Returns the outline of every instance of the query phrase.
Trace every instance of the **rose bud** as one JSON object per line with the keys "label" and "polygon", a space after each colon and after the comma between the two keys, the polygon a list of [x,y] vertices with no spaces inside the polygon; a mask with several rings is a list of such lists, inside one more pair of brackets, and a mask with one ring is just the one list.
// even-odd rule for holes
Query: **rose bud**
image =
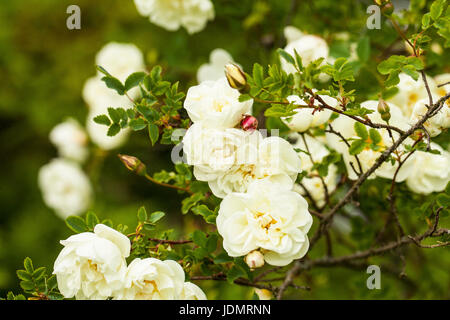
{"label": "rose bud", "polygon": [[231,87],[240,91],[241,93],[245,93],[249,91],[249,88],[245,74],[240,67],[235,64],[227,64],[225,67],[225,74],[228,82],[230,86]]}
{"label": "rose bud", "polygon": [[241,128],[245,131],[252,131],[257,129],[258,125],[258,121],[254,116],[248,115],[244,115],[243,118],[240,123]]}
{"label": "rose bud", "polygon": [[247,264],[251,270],[252,269],[259,268],[263,266],[265,262],[264,263],[264,258],[263,254],[259,251],[255,250],[247,254],[244,260]]}
{"label": "rose bud", "polygon": [[380,97],[377,109],[382,119],[383,120],[387,122],[391,118],[390,109],[386,102]]}
{"label": "rose bud", "polygon": [[118,154],[119,158],[126,167],[128,169],[133,172],[137,173],[139,175],[144,176],[146,173],[146,166],[137,158],[133,156]]}

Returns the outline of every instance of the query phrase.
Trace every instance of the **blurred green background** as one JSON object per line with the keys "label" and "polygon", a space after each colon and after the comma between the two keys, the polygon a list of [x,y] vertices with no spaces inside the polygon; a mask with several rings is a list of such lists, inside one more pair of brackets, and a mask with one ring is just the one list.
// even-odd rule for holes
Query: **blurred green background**
{"label": "blurred green background", "polygon": [[[332,43],[331,50],[336,57],[350,55],[348,43],[333,42],[332,32],[348,31],[352,40],[356,41],[366,33],[370,33],[374,48],[378,46],[380,51],[396,38],[394,30],[387,28],[380,32],[368,32],[365,27],[367,1],[298,1],[296,6],[290,1],[273,0],[269,1],[227,0],[214,1],[216,17],[202,32],[189,36],[184,29],[174,32],[169,32],[152,24],[145,18],[140,16],[131,0],[74,1],[60,0],[17,0],[0,2],[0,138],[2,159],[0,182],[0,296],[5,296],[8,290],[20,291],[15,271],[21,267],[24,257],[31,256],[35,265],[51,267],[61,247],[59,240],[67,238],[71,232],[60,219],[43,202],[37,184],[38,169],[58,155],[47,136],[52,128],[70,115],[84,125],[88,109],[80,94],[85,80],[95,74],[94,58],[101,47],[111,41],[135,43],[144,53],[148,69],[160,63],[168,80],[179,80],[183,90],[196,83],[196,69],[209,60],[209,53],[216,48],[224,48],[248,71],[254,61],[264,65],[275,61],[274,48],[284,47],[283,26],[292,24],[307,32],[320,34]],[[91,207],[101,219],[110,218],[115,222],[135,226],[137,209],[143,204],[151,211],[161,210],[167,213],[166,225],[175,228],[183,238],[197,225],[198,220],[188,215],[185,219],[180,219],[180,204],[182,197],[173,191],[156,187],[127,171],[117,159],[116,153],[136,155],[154,172],[164,169],[172,170],[170,159],[170,146],[158,146],[151,148],[147,136],[142,132],[132,134],[126,145],[107,154],[98,172],[91,172],[95,187],[95,201]],[[407,264],[406,271],[412,282],[398,280],[397,274],[383,277],[383,289],[375,292],[367,290],[365,283],[368,275],[363,271],[344,268],[317,269],[300,278],[314,287],[311,292],[299,292],[289,297],[306,299],[371,298],[450,298],[450,252],[444,248],[439,250],[415,252],[415,260]],[[225,283],[200,283],[210,299],[252,298],[252,289],[231,286]],[[370,67],[361,66],[360,77],[365,80],[358,83],[362,97],[368,97],[378,91],[378,82]],[[66,7],[75,3],[81,7],[81,30],[67,30],[66,25]],[[433,61],[434,72],[448,66],[444,57]],[[396,265],[398,261],[394,259],[389,264]]]}

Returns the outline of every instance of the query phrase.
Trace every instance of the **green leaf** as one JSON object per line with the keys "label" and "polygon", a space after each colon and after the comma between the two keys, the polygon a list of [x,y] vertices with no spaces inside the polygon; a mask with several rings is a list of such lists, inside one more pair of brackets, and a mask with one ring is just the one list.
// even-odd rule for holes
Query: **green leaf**
{"label": "green leaf", "polygon": [[133,131],[138,131],[143,129],[147,126],[147,122],[143,119],[141,118],[137,118],[139,119],[134,119],[130,120],[129,125]]}
{"label": "green leaf", "polygon": [[380,134],[377,129],[372,128],[369,130],[369,134],[370,138],[374,144],[379,144],[381,142],[382,138]]}
{"label": "green leaf", "polygon": [[97,216],[94,212],[90,211],[86,213],[86,225],[87,225],[89,229],[93,230],[96,225],[99,224],[99,220]]}
{"label": "green leaf", "polygon": [[88,228],[85,222],[81,217],[77,216],[69,216],[65,221],[66,225],[73,231],[76,233],[79,233],[88,231]]}
{"label": "green leaf", "polygon": [[371,49],[370,45],[370,41],[369,37],[362,37],[358,43],[357,48],[357,52],[359,59],[362,63],[364,63],[369,59],[370,55],[370,49]]}
{"label": "green leaf", "polygon": [[361,138],[365,140],[368,138],[368,133],[366,128],[363,124],[359,122],[355,122],[354,125],[354,129],[357,135]]}
{"label": "green leaf", "polygon": [[227,280],[231,285],[234,281],[234,280],[238,279],[238,278],[246,276],[246,273],[240,268],[236,266],[233,266],[227,273]]}
{"label": "green leaf", "polygon": [[148,126],[149,137],[151,141],[152,145],[153,147],[158,140],[159,136],[159,127],[154,124],[150,123]]}
{"label": "green leaf", "polygon": [[207,242],[207,238],[205,233],[199,230],[195,230],[192,235],[192,239],[196,245],[197,245],[203,248],[205,247]]}
{"label": "green leaf", "polygon": [[436,21],[442,14],[443,13],[445,2],[448,0],[438,0],[434,1],[430,8],[430,14],[432,19]]}
{"label": "green leaf", "polygon": [[125,89],[124,85],[118,79],[111,76],[106,76],[100,79],[104,82],[105,82],[106,86],[111,89],[115,90],[119,95],[124,95],[126,90]]}
{"label": "green leaf", "polygon": [[125,90],[127,91],[133,88],[134,87],[138,86],[141,81],[143,81],[143,80],[146,75],[146,73],[144,72],[135,72],[128,76],[125,82]]}
{"label": "green leaf", "polygon": [[109,126],[111,123],[110,118],[109,120],[108,116],[101,114],[103,115],[99,115],[93,118],[94,122],[96,122],[96,123]]}
{"label": "green leaf", "polygon": [[195,193],[190,196],[182,200],[182,206],[181,208],[182,214],[186,214],[191,208],[204,198],[204,195],[201,193]]}
{"label": "green leaf", "polygon": [[161,211],[155,211],[157,212],[153,212],[150,216],[149,222],[151,223],[155,223],[157,222],[165,216],[165,213]]}
{"label": "green leaf", "polygon": [[16,272],[17,276],[20,280],[31,281],[32,281],[32,274],[31,274],[28,272],[24,270],[17,270]]}
{"label": "green leaf", "polygon": [[98,71],[99,71],[106,76],[108,76],[112,77],[112,75],[105,69],[101,66],[97,65],[96,67]]}
{"label": "green leaf", "polygon": [[225,252],[222,252],[215,257],[214,256],[213,262],[216,264],[226,263],[234,261],[233,260],[233,258],[228,256],[229,255]]}
{"label": "green leaf", "polygon": [[439,194],[436,198],[436,200],[439,206],[446,207],[450,207],[450,196],[446,194]]}
{"label": "green leaf", "polygon": [[26,271],[31,274],[35,271],[34,270],[33,264],[31,258],[27,257],[24,260],[24,266]]}
{"label": "green leaf", "polygon": [[263,82],[264,78],[264,72],[263,68],[260,64],[256,63],[255,63],[253,67],[253,79],[255,83],[258,87],[262,87],[264,86]]}
{"label": "green leaf", "polygon": [[31,281],[21,281],[20,283],[20,287],[21,286],[23,290],[27,291],[31,291],[35,289],[34,283]]}
{"label": "green leaf", "polygon": [[41,267],[37,269],[33,272],[33,275],[34,281],[38,281],[39,280],[45,276],[46,268],[47,267]]}
{"label": "green leaf", "polygon": [[430,27],[432,23],[431,16],[431,14],[430,13],[426,13],[422,18],[422,29],[424,29],[424,30]]}
{"label": "green leaf", "polygon": [[137,215],[138,221],[143,222],[147,221],[148,217],[146,210],[144,206],[143,206],[139,208]]}
{"label": "green leaf", "polygon": [[293,65],[294,67],[295,65],[296,67],[294,58],[288,53],[284,50],[280,48],[278,50],[277,48],[277,53],[287,62]]}
{"label": "green leaf", "polygon": [[208,208],[207,206],[202,204],[203,205],[199,205],[192,209],[193,213],[197,215],[201,215],[207,223],[209,223],[214,224],[215,222],[216,217],[216,213]]}
{"label": "green leaf", "polygon": [[217,249],[217,245],[218,237],[216,234],[210,234],[207,240],[205,248],[209,254],[213,252]]}
{"label": "green leaf", "polygon": [[120,131],[121,128],[119,124],[113,123],[115,124],[112,124],[109,128],[107,132],[107,136],[111,136],[110,137],[117,135]]}
{"label": "green leaf", "polygon": [[350,144],[349,152],[351,155],[355,155],[358,154],[363,151],[366,146],[366,144],[364,140],[360,139],[361,140],[357,140],[353,141],[351,145]]}
{"label": "green leaf", "polygon": [[108,108],[107,109],[108,113],[113,123],[119,123],[121,119],[121,117],[118,110],[114,108],[110,107]]}

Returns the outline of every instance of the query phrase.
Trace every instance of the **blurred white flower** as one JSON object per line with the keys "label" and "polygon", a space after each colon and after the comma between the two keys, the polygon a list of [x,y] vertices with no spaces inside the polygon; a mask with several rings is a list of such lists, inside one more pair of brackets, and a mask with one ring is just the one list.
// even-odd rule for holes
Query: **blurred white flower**
{"label": "blurred white flower", "polygon": [[[413,110],[414,105],[420,100],[424,99],[428,99],[427,91],[421,76],[417,81],[416,81],[408,75],[404,73],[399,74],[400,81],[397,87],[399,90],[397,94],[387,100],[387,102],[391,102],[400,108],[406,118],[410,118]],[[427,77],[427,81],[429,85],[431,92],[435,92],[437,88],[434,81],[431,77]]]}
{"label": "blurred white flower", "polygon": [[225,65],[234,62],[232,57],[226,50],[219,48],[215,48],[210,54],[210,59],[209,63],[202,64],[199,68],[197,72],[197,80],[199,84],[205,81],[216,81],[224,76]]}
{"label": "blurred white flower", "polygon": [[192,34],[200,31],[204,29],[208,20],[214,19],[214,8],[213,3],[209,0],[134,0],[134,2],[140,15],[144,16],[149,18],[151,22],[170,31],[178,30],[181,26],[185,28],[189,34]]}
{"label": "blurred white flower", "polygon": [[107,114],[107,110],[97,112],[89,112],[86,123],[86,129],[93,143],[94,143],[100,148],[104,150],[110,150],[115,149],[119,147],[125,143],[130,133],[130,128],[121,129],[119,133],[114,136],[107,136],[108,126],[103,125],[95,123],[93,120],[95,117],[101,114]]}
{"label": "blurred white flower", "polygon": [[180,265],[175,261],[171,260],[162,261],[154,258],[148,258],[144,259],[136,258],[130,264],[127,269],[122,290],[117,291],[114,298],[120,300],[175,300],[179,299],[183,289],[185,277],[184,271]]}
{"label": "blurred white flower", "polygon": [[49,138],[52,144],[54,144],[57,148],[60,156],[80,162],[84,162],[88,155],[88,150],[87,145],[88,139],[87,135],[84,130],[78,122],[74,118],[70,118],[65,121],[55,126],[50,133]]}
{"label": "blurred white flower", "polygon": [[[128,43],[123,43],[111,42],[102,47],[102,49],[96,54],[96,64],[104,68],[113,76],[119,79],[123,84],[129,75],[135,72],[142,71],[145,69],[143,54],[134,44]],[[98,71],[98,76],[103,76],[103,74]]]}
{"label": "blurred white flower", "polygon": [[[327,132],[326,135],[328,145],[337,151],[342,154],[344,162],[346,166],[348,175],[351,180],[355,180],[359,177],[353,170],[352,165],[357,170],[359,170],[356,157],[349,154],[349,148],[345,142],[338,136],[332,133]],[[368,147],[358,154],[358,158],[363,172],[367,171],[376,161],[383,151],[392,145],[392,140],[386,129],[376,129],[381,136],[381,140],[378,144],[381,150],[375,151]],[[341,115],[331,123],[334,130],[340,132],[345,139],[359,139],[354,129],[355,120],[345,116]],[[390,110],[391,117],[389,124],[397,127],[406,131],[409,127],[408,122],[403,115],[400,109],[392,103],[388,103]],[[388,179],[393,179],[398,163],[397,161],[393,166],[390,162],[384,162],[368,179],[372,179],[377,176]],[[380,115],[377,111],[378,101],[371,100],[361,103],[361,107],[375,111],[367,116],[373,123],[383,123]],[[402,166],[396,177],[397,182],[405,181],[411,169],[412,160],[414,156],[413,154]],[[398,133],[393,131],[392,134],[394,139],[398,138]],[[407,139],[403,144],[411,144],[411,139]],[[404,150],[401,145],[398,150]]]}
{"label": "blurred white flower", "polygon": [[[298,136],[296,142],[293,146],[294,148],[303,150],[297,153],[301,160],[301,170],[309,173],[308,175],[302,178],[301,182],[303,187],[297,184],[295,185],[294,190],[305,196],[307,192],[308,192],[319,207],[323,206],[326,198],[325,189],[321,179],[318,177],[318,173],[316,170],[312,170],[314,165],[310,158],[312,157],[315,163],[320,163],[329,153],[328,149],[317,139],[308,135],[304,136],[308,147],[307,149],[301,136]],[[329,193],[333,192],[336,188],[338,180],[337,169],[336,165],[330,164],[328,167],[328,175],[322,178],[325,184]],[[305,153],[309,150],[311,157]]]}
{"label": "blurred white flower", "polygon": [[444,150],[438,144],[431,142],[431,149],[440,151],[440,154],[434,154],[429,152],[417,151],[416,150],[414,159],[412,161],[412,166],[413,168],[406,179],[406,183],[409,189],[416,193],[423,194],[428,194],[434,192],[439,192],[443,191],[450,180],[450,153]]}
{"label": "blurred white flower", "polygon": [[[299,132],[305,132],[310,128],[319,126],[327,122],[331,115],[332,111],[328,109],[316,110],[309,108],[298,108],[293,111],[296,112],[293,116],[285,117],[280,118],[291,130]],[[287,100],[292,103],[299,105],[307,105],[309,101],[304,101],[298,96],[287,96]],[[338,101],[334,98],[324,95],[319,96],[329,105],[332,107],[338,107]],[[314,106],[319,106],[320,104],[318,100],[314,100]]]}
{"label": "blurred white flower", "polygon": [[[325,59],[323,63],[328,62],[334,62],[333,58],[329,56],[329,48],[327,42],[322,38],[318,36],[306,34],[293,26],[289,26],[284,29],[284,34],[287,39],[287,44],[284,50],[292,56],[295,57],[295,50],[302,59],[302,64],[306,66],[313,61],[321,58]],[[284,71],[289,74],[292,74],[297,72],[294,66],[290,64],[283,59],[281,59],[281,65]],[[321,73],[319,80],[324,82],[328,80],[329,76]]]}
{"label": "blurred white flower", "polygon": [[445,96],[446,94],[450,93],[450,73],[444,73],[446,74],[441,74],[434,77],[434,81],[436,85],[436,87],[434,93],[441,97]]}
{"label": "blurred white flower", "polygon": [[[131,108],[133,104],[128,97],[119,95],[117,92],[107,87],[100,77],[92,77],[85,81],[82,93],[83,98],[86,103],[91,111],[106,113],[107,108],[111,107],[116,108],[122,107],[126,109]],[[137,96],[134,94],[133,98]]]}
{"label": "blurred white flower", "polygon": [[260,300],[270,300],[274,297],[273,296],[272,292],[266,289],[263,289],[255,288],[255,292],[259,299]]}
{"label": "blurred white flower", "polygon": [[183,289],[180,295],[180,300],[207,300],[207,298],[204,292],[196,285],[190,282],[185,282],[183,286]]}
{"label": "blurred white flower", "polygon": [[299,259],[305,255],[309,247],[309,243],[307,235],[313,221],[308,209],[308,205],[305,199],[297,193],[292,191],[290,183],[274,183],[267,179],[253,181],[246,193],[231,193],[225,197],[221,203],[217,220],[218,231],[223,238],[223,247],[231,257],[243,256],[254,250],[258,249],[263,253],[265,261],[269,264],[279,266],[287,265],[295,259]]}
{"label": "blurred white flower", "polygon": [[45,165],[39,170],[38,179],[38,183],[43,195],[44,202],[57,213],[60,217],[64,219],[71,215],[77,215],[82,213],[88,208],[92,195],[92,189],[91,184],[88,178],[77,163],[62,158],[58,158]]}
{"label": "blurred white flower", "polygon": [[74,235],[60,242],[64,247],[55,261],[53,274],[57,276],[58,287],[62,295],[66,298],[70,298],[74,297],[78,300],[88,299],[91,300],[99,300],[106,299],[113,296],[117,290],[122,289],[125,274],[127,269],[125,258],[129,256],[130,252],[130,241],[126,236],[111,228],[102,224],[97,224],[94,229],[94,233],[86,232]]}
{"label": "blurred white flower", "polygon": [[304,33],[300,30],[297,28],[293,26],[286,26],[283,31],[283,32],[288,44],[299,39],[304,36]]}
{"label": "blurred white flower", "polygon": [[184,107],[187,111],[191,120],[195,123],[200,123],[205,127],[221,129],[231,128],[237,125],[241,120],[243,115],[251,112],[253,100],[248,100],[243,102],[239,102],[240,93],[236,90],[230,87],[225,77],[215,81],[206,81],[196,86],[190,87],[187,93],[184,103]]}

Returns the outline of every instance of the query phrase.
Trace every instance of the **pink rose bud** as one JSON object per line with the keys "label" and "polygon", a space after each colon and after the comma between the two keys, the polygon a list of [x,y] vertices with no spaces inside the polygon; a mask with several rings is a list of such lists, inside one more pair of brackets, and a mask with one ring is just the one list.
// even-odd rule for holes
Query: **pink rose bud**
{"label": "pink rose bud", "polygon": [[250,115],[244,115],[243,118],[240,123],[241,128],[245,131],[252,131],[257,129],[258,125],[258,120],[254,117]]}

